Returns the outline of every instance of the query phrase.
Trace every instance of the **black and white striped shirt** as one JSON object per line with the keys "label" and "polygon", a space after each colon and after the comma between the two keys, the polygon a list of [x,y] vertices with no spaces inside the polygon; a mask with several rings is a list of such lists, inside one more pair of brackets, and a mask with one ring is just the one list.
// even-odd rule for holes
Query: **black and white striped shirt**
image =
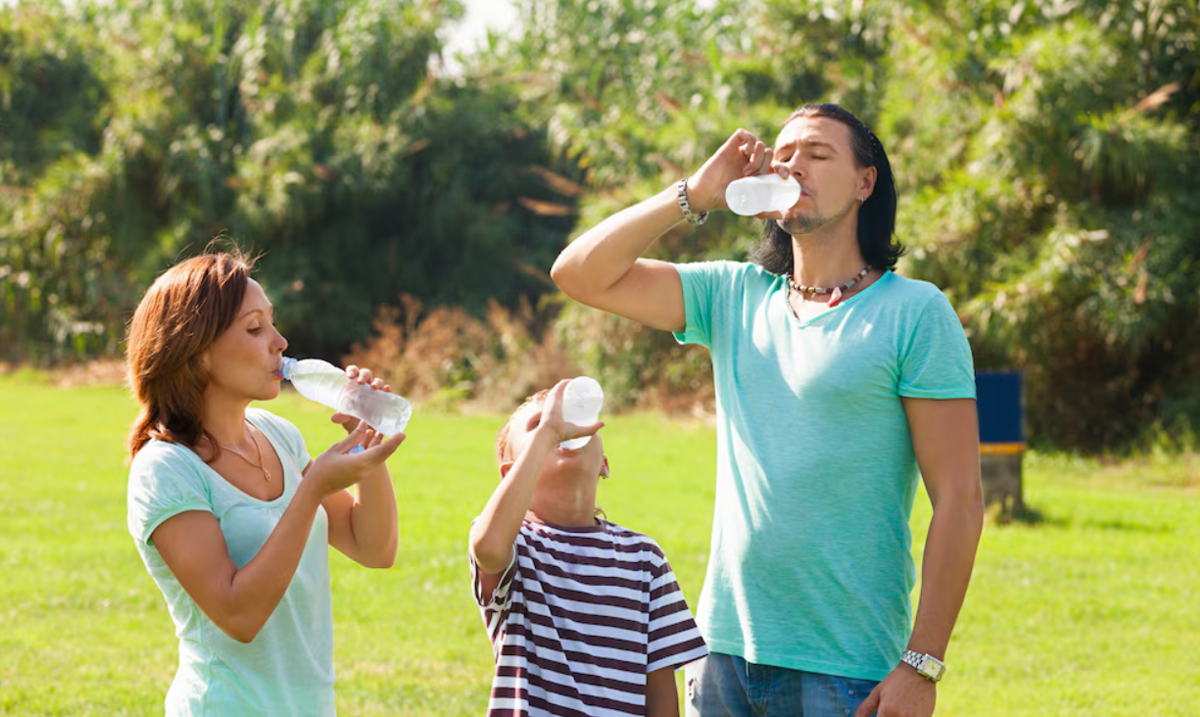
{"label": "black and white striped shirt", "polygon": [[651,538],[602,520],[594,527],[566,528],[524,520],[515,543],[513,559],[493,594],[484,596],[478,567],[470,560],[475,596],[493,645],[496,665],[487,715],[493,717],[645,715],[646,675],[661,668],[676,668],[706,655],[708,650],[661,548]]}

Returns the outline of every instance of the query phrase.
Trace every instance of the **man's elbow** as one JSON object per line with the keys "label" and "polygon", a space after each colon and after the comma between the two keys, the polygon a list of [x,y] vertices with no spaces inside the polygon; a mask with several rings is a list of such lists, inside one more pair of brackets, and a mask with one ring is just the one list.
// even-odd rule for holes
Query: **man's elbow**
{"label": "man's elbow", "polygon": [[577,274],[571,270],[569,263],[560,255],[553,265],[550,270],[550,276],[555,285],[569,297],[578,300],[577,296],[578,288],[576,278]]}
{"label": "man's elbow", "polygon": [[986,512],[986,508],[982,493],[978,493],[969,500],[966,507],[967,517],[971,524],[978,532],[982,532]]}
{"label": "man's elbow", "polygon": [[935,514],[940,511],[945,515],[953,517],[964,524],[982,530],[986,509],[982,488],[979,477],[975,476],[974,480],[964,481],[958,484],[956,488],[940,491],[933,505]]}
{"label": "man's elbow", "polygon": [[971,486],[957,501],[956,510],[965,524],[969,526],[976,532],[981,533],[985,519],[986,509],[981,483],[977,479]]}

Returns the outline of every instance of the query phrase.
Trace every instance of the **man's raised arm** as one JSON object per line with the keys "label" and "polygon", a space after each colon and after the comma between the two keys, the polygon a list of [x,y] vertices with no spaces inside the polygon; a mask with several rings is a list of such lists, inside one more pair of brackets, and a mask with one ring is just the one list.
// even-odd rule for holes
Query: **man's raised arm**
{"label": "man's raised arm", "polygon": [[574,240],[559,256],[551,270],[551,278],[570,297],[584,304],[625,317],[651,327],[674,331],[683,330],[686,320],[681,282],[675,268],[667,262],[642,258],[647,249],[662,235],[685,218],[684,204],[696,218],[708,211],[726,208],[723,191],[730,182],[743,176],[761,173],[770,164],[771,151],[750,132],[739,128],[686,184],[685,202],[681,202],[679,186],[675,184],[652,197],[612,215]]}

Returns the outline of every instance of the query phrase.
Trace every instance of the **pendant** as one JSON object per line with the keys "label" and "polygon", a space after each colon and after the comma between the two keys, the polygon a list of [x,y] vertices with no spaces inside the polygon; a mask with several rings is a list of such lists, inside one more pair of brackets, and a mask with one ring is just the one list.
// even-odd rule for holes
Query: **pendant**
{"label": "pendant", "polygon": [[833,291],[830,299],[828,303],[828,308],[833,308],[841,302],[842,296],[842,290],[839,286],[833,290]]}

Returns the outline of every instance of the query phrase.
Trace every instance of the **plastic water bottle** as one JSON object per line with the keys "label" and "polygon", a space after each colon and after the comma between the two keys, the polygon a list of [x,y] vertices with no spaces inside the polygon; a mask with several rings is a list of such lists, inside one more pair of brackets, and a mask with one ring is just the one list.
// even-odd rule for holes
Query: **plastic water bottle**
{"label": "plastic water bottle", "polygon": [[[586,426],[596,422],[602,407],[604,398],[603,391],[599,383],[590,377],[580,376],[571,380],[565,388],[563,398],[563,417],[566,422]],[[593,436],[589,435],[563,441],[558,445],[569,450],[578,450],[589,442]]]}
{"label": "plastic water bottle", "polygon": [[320,359],[296,359],[283,356],[279,369],[283,378],[289,381],[301,395],[335,410],[352,416],[365,422],[379,433],[390,436],[403,431],[412,415],[412,407],[409,401],[398,395],[375,389],[348,378],[344,370]]}
{"label": "plastic water bottle", "polygon": [[785,179],[773,172],[769,174],[746,177],[731,182],[727,187],[725,195],[728,206],[734,213],[744,216],[752,216],[765,212],[786,210],[796,203],[801,194],[801,186],[795,178],[790,176]]}

